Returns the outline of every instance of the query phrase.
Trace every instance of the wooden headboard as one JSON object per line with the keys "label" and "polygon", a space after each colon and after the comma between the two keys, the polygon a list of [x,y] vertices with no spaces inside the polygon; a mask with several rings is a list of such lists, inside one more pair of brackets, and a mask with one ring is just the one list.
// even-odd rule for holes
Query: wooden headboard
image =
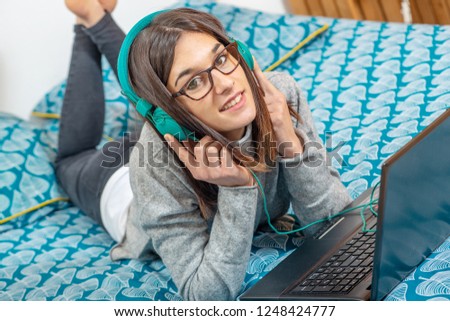
{"label": "wooden headboard", "polygon": [[[340,18],[346,18],[366,20],[397,22],[404,22],[404,17],[402,13],[402,4],[403,0],[284,0],[289,13],[307,15],[324,16]],[[444,24],[450,24],[450,0],[409,0],[410,15],[413,23]]]}

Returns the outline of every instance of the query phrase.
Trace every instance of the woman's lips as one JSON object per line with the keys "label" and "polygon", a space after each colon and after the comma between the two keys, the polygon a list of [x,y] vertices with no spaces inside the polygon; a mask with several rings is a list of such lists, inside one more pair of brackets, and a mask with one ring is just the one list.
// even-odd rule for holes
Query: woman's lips
{"label": "woman's lips", "polygon": [[230,108],[225,110],[222,110],[221,113],[228,112],[232,112],[237,110],[244,106],[246,102],[246,97],[243,91],[240,95],[241,97],[240,101],[236,104]]}

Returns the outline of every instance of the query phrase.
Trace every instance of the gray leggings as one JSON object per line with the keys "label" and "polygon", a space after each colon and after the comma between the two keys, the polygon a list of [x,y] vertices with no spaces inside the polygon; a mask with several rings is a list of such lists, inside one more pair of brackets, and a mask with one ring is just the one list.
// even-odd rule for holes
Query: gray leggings
{"label": "gray leggings", "polygon": [[86,28],[80,25],[75,25],[74,30],[75,34],[69,71],[61,115],[58,142],[58,150],[55,162],[56,175],[62,187],[68,195],[71,201],[88,215],[102,225],[100,210],[100,197],[107,181],[115,171],[128,162],[131,148],[136,142],[137,133],[132,133],[123,137],[121,141],[108,142],[100,150],[95,149],[102,139],[104,122],[105,106],[101,60],[102,53],[105,56],[117,77],[117,60],[121,45],[125,35],[107,12],[103,19],[91,28]]}

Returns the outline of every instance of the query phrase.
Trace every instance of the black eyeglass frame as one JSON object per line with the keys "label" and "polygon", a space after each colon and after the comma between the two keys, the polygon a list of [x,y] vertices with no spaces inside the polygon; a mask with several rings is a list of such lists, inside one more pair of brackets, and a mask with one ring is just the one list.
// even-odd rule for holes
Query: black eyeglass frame
{"label": "black eyeglass frame", "polygon": [[[214,82],[211,74],[212,70],[217,69],[221,74],[228,75],[234,72],[241,63],[241,60],[237,46],[236,42],[231,42],[216,56],[220,57],[223,52],[228,51],[230,55],[236,58],[237,64],[232,70],[228,72],[224,72],[217,68],[216,64],[217,57],[214,62],[212,66],[204,70],[200,71],[191,77],[182,87],[178,92],[172,94],[172,98],[176,98],[182,95],[184,95],[189,98],[195,101],[199,101],[206,97],[210,93],[214,86]],[[208,76],[211,86],[209,90],[200,98],[194,98],[188,95],[185,90],[186,86],[190,83],[190,81],[198,75],[207,71]],[[236,57],[228,50],[230,47],[234,48],[236,53]]]}

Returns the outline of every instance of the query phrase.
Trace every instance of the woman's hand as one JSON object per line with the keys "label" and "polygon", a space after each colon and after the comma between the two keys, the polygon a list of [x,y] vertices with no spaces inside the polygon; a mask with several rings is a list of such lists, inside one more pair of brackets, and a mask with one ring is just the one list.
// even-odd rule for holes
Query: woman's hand
{"label": "woman's hand", "polygon": [[298,154],[304,153],[302,143],[295,133],[292,122],[287,103],[286,98],[264,75],[256,61],[254,61],[255,63],[254,73],[261,87],[265,94],[265,101],[268,108],[275,133],[276,145],[278,153],[283,157],[287,158],[291,158]]}
{"label": "woman's hand", "polygon": [[213,184],[230,187],[235,186],[254,186],[253,177],[249,170],[242,166],[238,165],[233,161],[231,153],[219,143],[215,141],[209,136],[205,136],[197,143],[190,141],[184,141],[180,142],[170,134],[166,134],[164,137],[171,147],[188,169],[196,180],[201,180]]}

